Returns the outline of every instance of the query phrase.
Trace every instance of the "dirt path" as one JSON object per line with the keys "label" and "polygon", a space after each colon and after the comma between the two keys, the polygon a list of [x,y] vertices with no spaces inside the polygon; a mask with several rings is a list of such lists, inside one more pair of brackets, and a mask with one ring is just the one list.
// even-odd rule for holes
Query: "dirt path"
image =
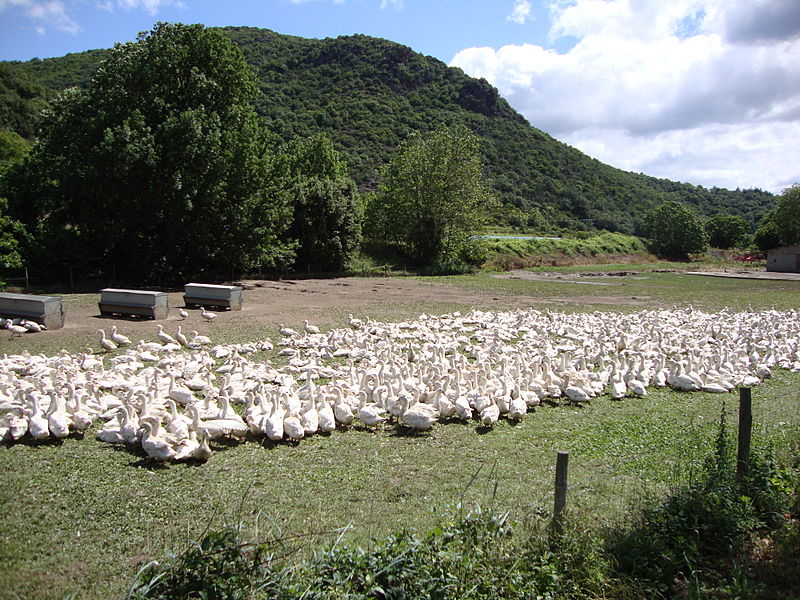
{"label": "dirt path", "polygon": [[[532,307],[558,309],[561,305],[574,302],[574,297],[543,297],[504,293],[498,290],[482,291],[412,278],[333,278],[326,279],[243,281],[245,302],[241,311],[217,311],[218,317],[213,323],[205,323],[198,310],[191,310],[187,321],[181,321],[176,308],[184,306],[182,290],[169,293],[170,315],[165,321],[101,317],[98,310],[99,293],[62,295],[67,320],[63,329],[11,339],[7,332],[0,332],[0,353],[39,352],[53,354],[64,348],[74,352],[89,347],[98,350],[97,330],[101,328],[108,334],[113,325],[132,340],[155,341],[158,322],[172,335],[180,324],[184,334],[196,330],[218,342],[252,341],[275,336],[280,323],[295,328],[302,327],[304,318],[323,328],[346,327],[349,312],[360,318],[370,317],[398,320],[415,317],[422,313],[436,314],[473,308],[484,310],[507,310]],[[565,283],[591,283],[599,288],[620,285],[616,274],[607,276],[608,282],[582,281],[579,274],[519,272],[504,273],[498,277],[558,280]],[[624,298],[617,295],[599,295],[581,296],[581,303],[600,307],[625,305],[646,307],[652,303],[649,297]],[[636,273],[624,273],[630,278]]]}
{"label": "dirt path", "polygon": [[102,327],[108,335],[112,324],[135,342],[139,339],[154,340],[158,322],[172,335],[180,324],[185,333],[197,330],[221,342],[256,340],[274,334],[279,323],[295,328],[302,327],[304,319],[324,328],[347,326],[348,312],[360,318],[380,314],[382,318],[407,318],[424,312],[435,313],[469,309],[473,307],[484,309],[506,309],[532,305],[537,299],[469,290],[459,287],[430,283],[410,278],[334,278],[278,281],[247,281],[237,282],[245,287],[243,309],[239,311],[217,311],[218,317],[210,324],[203,321],[199,310],[189,310],[190,316],[185,322],[180,319],[177,309],[184,306],[182,292],[169,293],[170,314],[167,319],[156,321],[150,319],[101,317],[98,308],[99,294],[71,294],[62,296],[66,319],[64,328],[39,334],[30,334],[12,340],[6,332],[0,332],[0,353],[17,353],[22,351],[54,353],[63,347],[73,350],[89,347],[99,348],[96,331]]}

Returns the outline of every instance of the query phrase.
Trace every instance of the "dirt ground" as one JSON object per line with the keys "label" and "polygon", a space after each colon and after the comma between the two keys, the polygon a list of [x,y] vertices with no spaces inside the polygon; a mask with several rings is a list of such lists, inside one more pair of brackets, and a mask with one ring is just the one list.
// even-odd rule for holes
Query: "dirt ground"
{"label": "dirt ground", "polygon": [[90,347],[99,350],[97,330],[102,328],[109,334],[112,325],[135,342],[140,339],[151,341],[156,340],[157,324],[173,335],[179,324],[185,334],[195,329],[219,342],[255,340],[273,336],[281,323],[294,328],[302,328],[304,318],[323,329],[347,326],[349,312],[359,318],[377,316],[400,319],[414,317],[423,312],[437,314],[455,310],[468,310],[472,307],[483,309],[507,309],[542,304],[542,299],[487,293],[407,278],[334,278],[273,281],[243,281],[234,283],[244,286],[244,303],[241,311],[214,310],[218,316],[211,324],[205,321],[198,310],[189,310],[190,316],[183,322],[177,309],[184,306],[182,291],[169,292],[170,313],[167,319],[161,320],[101,316],[98,309],[99,294],[73,294],[61,296],[66,317],[64,328],[39,334],[28,334],[12,340],[6,332],[0,332],[0,353],[17,353],[27,348],[32,352],[56,352],[62,347],[72,349]]}
{"label": "dirt ground", "polygon": [[[212,323],[205,323],[198,310],[189,310],[190,316],[185,322],[180,319],[178,308],[184,306],[182,290],[169,293],[170,314],[167,319],[156,321],[150,319],[101,317],[98,306],[99,293],[62,295],[66,319],[64,329],[12,339],[4,332],[0,332],[0,353],[17,353],[22,351],[54,353],[63,348],[75,350],[89,347],[99,350],[97,330],[103,328],[108,335],[113,325],[133,340],[156,341],[157,323],[172,335],[180,324],[185,334],[196,330],[218,342],[251,341],[275,336],[280,324],[300,329],[305,318],[324,329],[346,326],[349,312],[361,319],[371,316],[398,320],[415,317],[421,313],[439,314],[456,310],[466,311],[472,308],[484,310],[506,310],[529,307],[558,309],[559,304],[575,301],[573,297],[548,298],[475,290],[412,278],[332,278],[271,281],[273,280],[233,282],[244,287],[244,303],[242,311],[216,311],[219,317]],[[513,271],[496,275],[503,278],[552,280],[556,279],[564,283],[595,286],[599,294],[589,296],[581,295],[581,302],[599,307],[622,304],[646,307],[652,303],[647,297],[624,298],[617,295],[602,295],[603,287],[621,285],[621,278],[637,278],[636,270],[606,274],[606,281],[597,281],[604,273],[573,273]],[[744,273],[709,273],[709,275],[744,276]],[[753,273],[749,276],[773,276],[782,274]]]}

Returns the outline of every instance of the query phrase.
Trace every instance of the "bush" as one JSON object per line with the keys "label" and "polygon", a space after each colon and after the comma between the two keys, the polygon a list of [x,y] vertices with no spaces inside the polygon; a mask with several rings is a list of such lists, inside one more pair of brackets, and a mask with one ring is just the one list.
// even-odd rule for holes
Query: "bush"
{"label": "bush", "polygon": [[657,208],[647,213],[645,217],[645,230],[649,240],[650,249],[657,255],[669,258],[686,259],[689,254],[702,252],[706,250],[708,245],[708,237],[699,219],[690,208],[675,201],[667,201]]}
{"label": "bush", "polygon": [[774,461],[757,449],[752,453],[749,474],[740,482],[736,482],[734,447],[726,428],[724,406],[718,430],[715,454],[707,459],[699,476],[691,485],[674,493],[658,506],[646,508],[630,531],[620,539],[611,543],[610,552],[616,558],[619,576],[633,579],[662,594],[675,594],[674,586],[689,580],[706,579],[723,579],[732,577],[731,565],[742,560],[742,551],[756,530],[767,527],[777,527],[783,523],[782,511],[788,509],[791,496],[791,481],[797,479],[780,470]]}
{"label": "bush", "polygon": [[717,214],[710,218],[705,224],[705,229],[709,239],[709,244],[713,247],[721,249],[728,249],[744,245],[750,227],[743,217],[737,215],[721,214]]}

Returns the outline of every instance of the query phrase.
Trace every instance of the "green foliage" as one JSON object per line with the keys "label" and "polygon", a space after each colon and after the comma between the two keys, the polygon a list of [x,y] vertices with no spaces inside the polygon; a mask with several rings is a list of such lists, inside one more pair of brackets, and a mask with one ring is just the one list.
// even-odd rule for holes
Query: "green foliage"
{"label": "green foliage", "polygon": [[657,208],[648,212],[645,217],[645,232],[649,240],[649,247],[656,255],[672,258],[687,258],[690,253],[696,253],[706,251],[708,244],[708,237],[700,221],[695,214],[689,207],[674,201],[669,201],[664,203]]}
{"label": "green foliage", "polygon": [[21,225],[8,215],[8,207],[7,202],[4,198],[0,198],[0,267],[7,269],[19,268],[23,266],[23,262],[20,253],[20,240],[24,239],[25,233]]}
{"label": "green foliage", "polygon": [[295,269],[299,271],[336,272],[347,270],[359,245],[361,238],[361,206],[354,181],[347,176],[347,169],[329,139],[322,134],[308,139],[294,140],[285,146],[276,161],[275,173],[287,193],[293,210],[291,223],[286,232],[286,238],[296,245]]}
{"label": "green foliage", "polygon": [[464,127],[438,129],[435,133],[411,135],[397,150],[386,170],[380,191],[366,210],[370,235],[403,248],[410,258],[418,264],[440,271],[451,272],[460,270],[466,265],[472,238],[480,226],[491,198],[484,181],[477,137]]}
{"label": "green foliage", "polygon": [[30,150],[30,144],[18,134],[12,131],[0,130],[0,176],[9,168],[14,164],[21,162]]}
{"label": "green foliage", "polygon": [[717,214],[710,218],[705,224],[705,229],[708,236],[709,243],[713,248],[727,249],[738,247],[744,244],[747,235],[749,231],[749,225],[743,217],[737,215],[721,214]]}
{"label": "green foliage", "polygon": [[[481,154],[493,194],[501,204],[517,210],[497,213],[498,224],[519,224],[522,215],[528,215],[530,227],[570,226],[641,234],[644,213],[670,198],[694,206],[703,216],[722,212],[742,216],[753,225],[773,204],[774,196],[761,190],[728,190],[691,185],[624,172],[594,160],[530,125],[486,81],[468,77],[462,71],[390,41],[358,35],[318,40],[282,35],[264,29],[235,27],[220,30],[240,47],[250,65],[257,71],[260,92],[253,101],[266,126],[284,142],[325,132],[348,164],[360,191],[376,189],[383,166],[390,160],[392,150],[414,131],[431,132],[442,124],[465,126],[481,138]],[[86,87],[99,61],[108,51],[102,50],[22,63],[9,63],[9,67],[46,87],[50,93],[72,86]]]}
{"label": "green foliage", "polygon": [[761,251],[765,252],[770,249],[782,246],[775,210],[773,209],[764,215],[759,223],[754,236],[754,243]]}
{"label": "green foliage", "polygon": [[788,245],[800,242],[800,184],[796,184],[784,190],[782,195],[778,199],[775,207],[774,218],[777,227],[777,231],[782,245]]}
{"label": "green foliage", "polygon": [[492,238],[485,240],[489,256],[489,260],[500,265],[504,256],[545,260],[547,258],[562,255],[572,257],[594,257],[600,255],[622,255],[641,254],[646,252],[646,247],[640,238],[617,233],[604,232],[599,234],[583,238],[566,237],[562,238],[519,239],[511,238]]}
{"label": "green foliage", "polygon": [[267,182],[269,147],[250,104],[256,91],[253,74],[237,48],[219,32],[196,26],[160,24],[136,42],[116,46],[86,89],[64,92],[44,119],[41,139],[19,171],[9,175],[11,208],[28,227],[35,227],[44,258],[66,257],[72,251],[94,259],[86,268],[114,268],[122,279],[173,281],[191,275],[237,272],[271,259],[285,215],[281,195],[270,189]]}
{"label": "green foliage", "polygon": [[135,577],[129,599],[206,598],[224,599],[257,598],[287,599],[301,597],[318,600],[383,598],[388,599],[416,598],[447,599],[473,598],[477,600],[538,598],[549,599],[585,598],[599,590],[607,565],[596,551],[601,548],[596,542],[587,544],[580,536],[563,536],[558,552],[551,551],[546,535],[540,530],[532,534],[511,523],[508,515],[479,509],[451,523],[435,527],[424,536],[406,530],[370,545],[351,547],[335,544],[317,553],[313,558],[293,567],[266,561],[263,546],[243,545],[236,531],[228,530],[207,535],[200,543],[167,564],[152,563]]}
{"label": "green foliage", "polygon": [[31,74],[12,63],[0,62],[0,130],[13,131],[21,137],[29,140],[33,139],[42,110],[47,106],[47,100],[48,92]]}
{"label": "green foliage", "polygon": [[728,565],[740,559],[742,551],[754,531],[765,526],[777,527],[783,524],[783,511],[787,510],[792,491],[790,481],[797,481],[797,476],[779,468],[774,460],[754,450],[751,456],[751,471],[741,482],[735,482],[735,447],[727,430],[725,410],[723,405],[714,454],[708,457],[698,477],[688,487],[679,489],[659,505],[645,509],[635,525],[624,537],[611,541],[610,550],[616,558],[620,575],[634,579],[656,592],[670,596],[679,581],[723,575],[730,569]]}
{"label": "green foliage", "polygon": [[265,550],[257,545],[249,546],[243,544],[238,531],[234,529],[225,529],[219,532],[212,532],[204,536],[200,542],[191,546],[180,555],[172,558],[172,562],[162,565],[154,562],[147,565],[138,573],[127,594],[128,600],[156,599],[160,600],[198,598],[210,600],[242,600],[254,597],[252,593],[268,583],[262,579],[272,574],[261,566]]}

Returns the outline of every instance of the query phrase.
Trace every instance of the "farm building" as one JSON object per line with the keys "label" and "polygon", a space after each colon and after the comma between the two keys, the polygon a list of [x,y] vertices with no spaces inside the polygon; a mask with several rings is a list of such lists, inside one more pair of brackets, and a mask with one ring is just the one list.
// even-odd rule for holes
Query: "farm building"
{"label": "farm building", "polygon": [[767,254],[767,271],[800,273],[800,243],[796,243],[791,245],[769,250]]}

